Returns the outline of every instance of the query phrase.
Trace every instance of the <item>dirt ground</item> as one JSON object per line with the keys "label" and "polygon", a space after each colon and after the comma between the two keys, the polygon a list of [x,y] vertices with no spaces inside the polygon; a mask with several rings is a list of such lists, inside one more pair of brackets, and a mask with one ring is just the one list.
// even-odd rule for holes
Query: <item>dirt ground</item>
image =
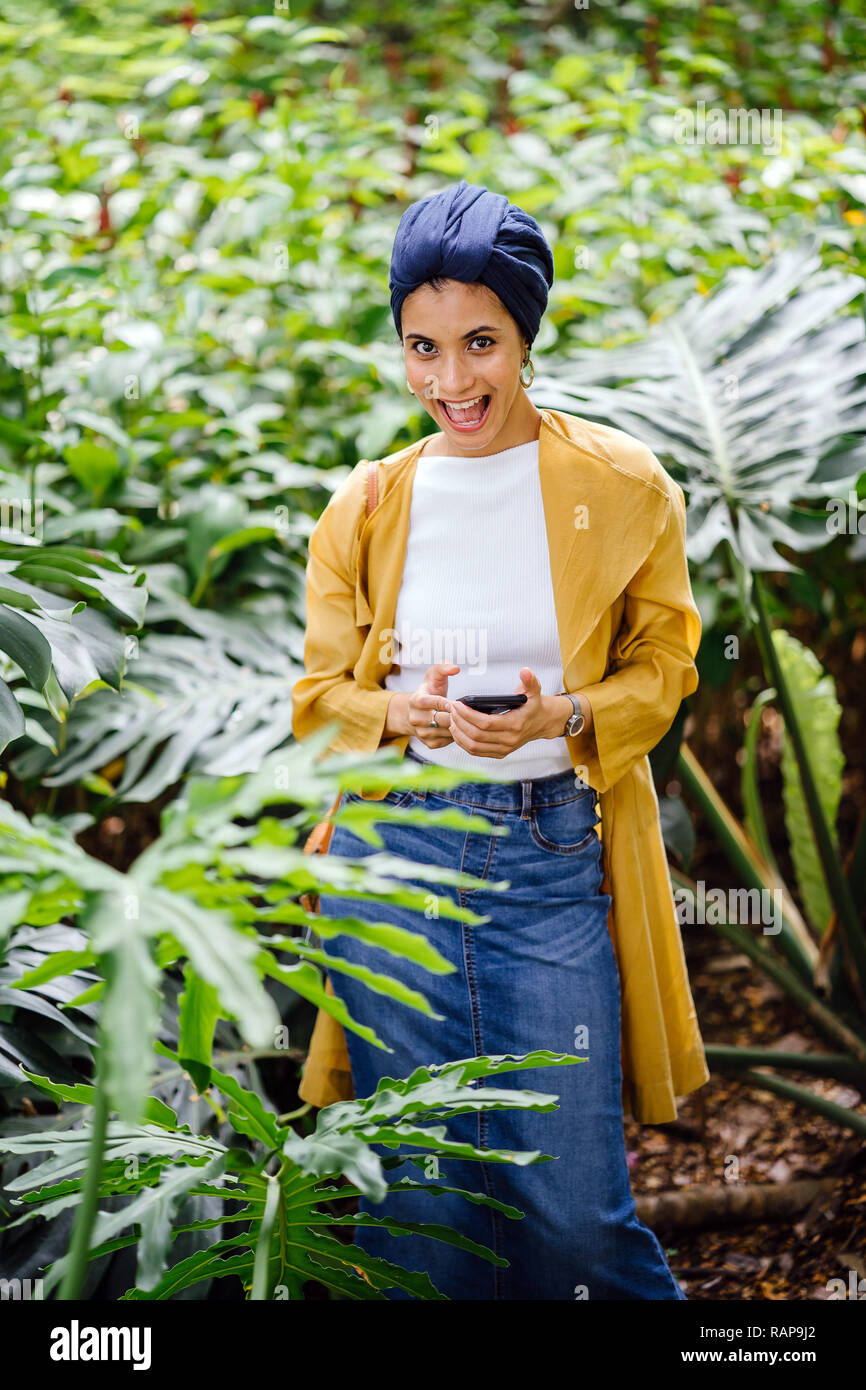
{"label": "dirt ground", "polygon": [[[673,1271],[690,1300],[825,1300],[830,1279],[866,1279],[866,1146],[859,1137],[787,1100],[728,1076],[714,1075],[703,1088],[680,1101],[678,1121],[661,1126],[626,1123],[626,1139],[634,1196],[698,1183],[725,1186],[733,1170],[742,1183],[786,1183],[803,1178],[834,1178],[835,1186],[798,1217],[759,1224],[737,1224],[673,1234],[659,1232]],[[754,966],[707,927],[682,928],[695,1003],[705,1043],[778,1047],[794,1051],[834,1051],[805,1023],[802,1014]],[[866,1097],[838,1082],[786,1071],[785,1077],[866,1115]],[[859,1296],[866,1299],[866,1282]]]}

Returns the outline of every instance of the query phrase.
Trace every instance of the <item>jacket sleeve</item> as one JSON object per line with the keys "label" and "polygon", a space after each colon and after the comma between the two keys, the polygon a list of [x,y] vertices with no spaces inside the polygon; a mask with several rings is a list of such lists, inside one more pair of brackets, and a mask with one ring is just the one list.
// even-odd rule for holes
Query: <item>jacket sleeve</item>
{"label": "jacket sleeve", "polygon": [[295,738],[302,739],[334,719],[342,726],[329,746],[331,752],[373,752],[381,743],[388,704],[394,693],[379,686],[361,687],[352,675],[364,644],[366,629],[356,625],[354,561],[359,524],[364,508],[366,463],[358,465],[332,496],[310,535],[306,582],[306,624],[304,646],[304,674],[292,688],[292,727]]}
{"label": "jacket sleeve", "polygon": [[701,620],[691,591],[686,554],[686,511],[682,490],[669,478],[670,503],[664,525],[648,557],[625,586],[622,622],[611,648],[610,671],[602,681],[579,688],[592,705],[593,730],[581,753],[592,785],[601,793],[607,790],[658,744],[673,722],[682,700],[698,687],[698,675],[695,660],[701,637]]}

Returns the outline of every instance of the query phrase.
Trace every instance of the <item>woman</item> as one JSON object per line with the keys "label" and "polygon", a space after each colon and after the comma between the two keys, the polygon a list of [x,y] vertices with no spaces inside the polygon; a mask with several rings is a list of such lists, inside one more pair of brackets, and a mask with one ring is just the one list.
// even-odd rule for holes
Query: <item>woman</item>
{"label": "woman", "polygon": [[[412,758],[463,770],[466,779],[446,793],[380,792],[392,804],[427,808],[416,824],[377,823],[387,852],[509,885],[506,891],[435,889],[486,919],[479,925],[323,894],[321,913],[392,922],[427,935],[455,969],[437,976],[343,936],[329,940],[330,954],[392,974],[427,997],[437,1018],[403,1009],[335,971],[332,986],[357,1021],[372,1023],[393,1051],[383,1053],[350,1032],[347,1039],[355,1095],[369,1095],[383,1076],[407,1076],[415,1066],[483,1054],[526,1054],[539,1047],[582,1057],[582,1064],[510,1073],[500,1083],[558,1094],[558,1109],[458,1116],[448,1135],[491,1149],[541,1150],[556,1160],[527,1166],[462,1160],[429,1177],[521,1210],[523,1221],[460,1196],[414,1190],[388,1196],[386,1212],[396,1220],[450,1225],[510,1262],[505,1269],[431,1238],[358,1227],[356,1241],[373,1254],[428,1273],[440,1291],[455,1299],[683,1299],[655,1235],[636,1218],[624,1148],[623,1103],[642,1121],[674,1118],[676,1096],[695,1090],[708,1076],[689,989],[647,757],[698,682],[694,661],[701,627],[687,578],[684,496],[648,449],[626,433],[532,405],[523,378],[553,276],[552,254],[535,220],[501,196],[463,181],[409,207],[398,226],[391,262],[391,304],[410,388],[422,400],[438,430],[378,466],[380,505],[365,517],[366,460],[336,491],[310,537],[304,676],[293,689],[293,730],[299,738],[335,720],[334,752],[395,746]],[[325,1044],[312,1050],[301,1094],[319,1105],[338,1097],[320,1065]],[[459,831],[435,820],[454,806],[508,828],[508,836]],[[500,715],[475,712],[459,696],[525,693],[524,704]],[[360,857],[375,850],[338,824],[330,852]]]}

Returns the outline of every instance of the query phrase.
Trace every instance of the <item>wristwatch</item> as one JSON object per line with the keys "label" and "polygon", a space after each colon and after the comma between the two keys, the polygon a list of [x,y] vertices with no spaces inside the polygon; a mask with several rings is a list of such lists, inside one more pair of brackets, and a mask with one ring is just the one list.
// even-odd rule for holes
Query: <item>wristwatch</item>
{"label": "wristwatch", "polygon": [[564,690],[557,693],[560,695],[565,695],[571,700],[574,712],[567,720],[563,733],[564,736],[575,736],[581,732],[585,723],[585,717],[582,711],[577,697]]}

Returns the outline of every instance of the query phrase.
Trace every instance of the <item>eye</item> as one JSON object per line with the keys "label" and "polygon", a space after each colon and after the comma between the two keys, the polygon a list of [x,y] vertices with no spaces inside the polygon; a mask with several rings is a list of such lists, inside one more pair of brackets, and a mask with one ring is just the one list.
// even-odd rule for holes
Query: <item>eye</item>
{"label": "eye", "polygon": [[431,347],[435,349],[435,345],[428,340],[418,340],[413,345],[413,349],[422,356],[427,356],[431,354],[427,353],[419,352],[419,349],[423,346]]}
{"label": "eye", "polygon": [[479,335],[471,341],[474,343],[481,343],[486,346],[495,344],[495,340],[486,335]]}

